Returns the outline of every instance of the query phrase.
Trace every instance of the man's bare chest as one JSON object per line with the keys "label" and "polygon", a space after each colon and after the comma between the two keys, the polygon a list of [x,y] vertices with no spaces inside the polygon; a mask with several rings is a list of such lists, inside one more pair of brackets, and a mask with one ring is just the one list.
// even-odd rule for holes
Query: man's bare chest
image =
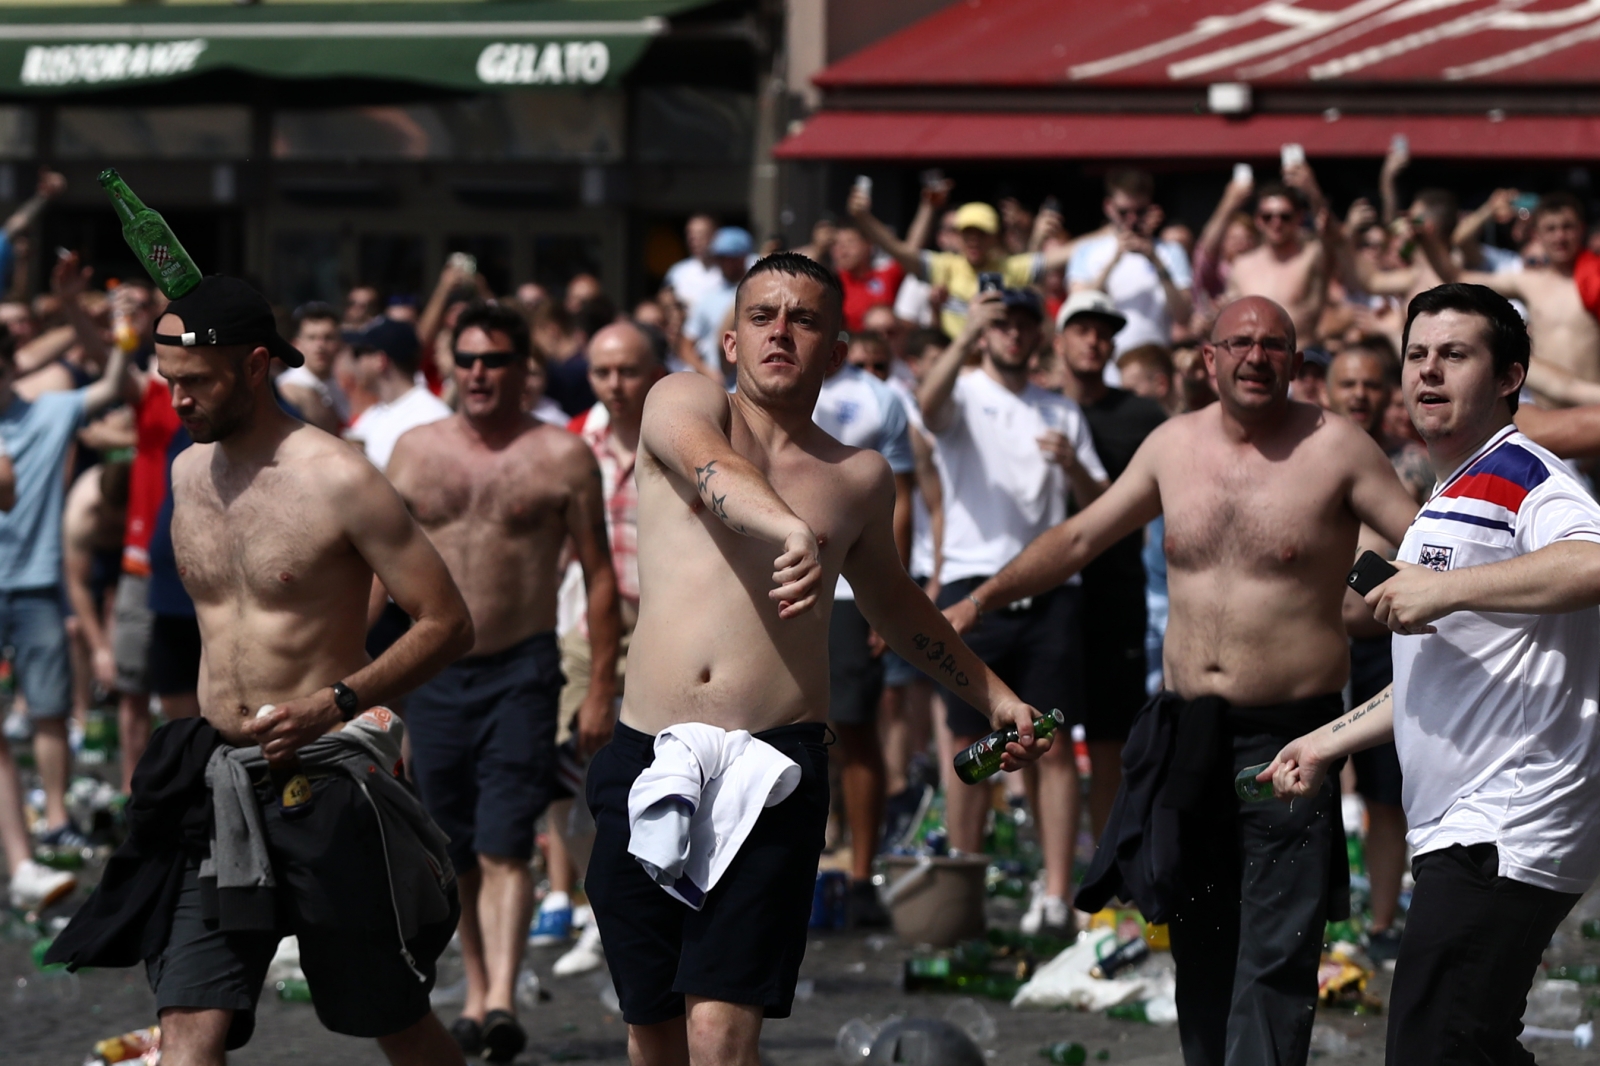
{"label": "man's bare chest", "polygon": [[1267,462],[1211,462],[1192,458],[1161,476],[1160,487],[1165,524],[1165,551],[1172,568],[1199,570],[1238,566],[1256,572],[1293,570],[1316,562],[1341,531],[1354,530],[1354,520],[1345,503],[1342,482],[1333,472],[1303,461]]}
{"label": "man's bare chest", "polygon": [[419,524],[432,531],[451,526],[465,526],[501,530],[509,534],[533,531],[561,519],[571,499],[572,489],[545,464],[527,460],[498,460],[480,464],[438,462],[419,472],[406,487],[407,500]]}
{"label": "man's bare chest", "polygon": [[179,574],[187,590],[198,603],[243,598],[288,604],[315,595],[354,554],[339,520],[318,501],[297,491],[248,491],[227,500],[209,485],[182,493],[175,504],[171,535]]}

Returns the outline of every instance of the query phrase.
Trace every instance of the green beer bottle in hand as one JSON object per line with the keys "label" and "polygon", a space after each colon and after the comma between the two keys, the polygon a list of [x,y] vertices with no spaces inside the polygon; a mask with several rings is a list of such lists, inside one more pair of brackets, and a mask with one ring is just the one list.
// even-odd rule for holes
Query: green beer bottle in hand
{"label": "green beer bottle in hand", "polygon": [[139,258],[152,279],[169,299],[177,299],[195,287],[202,280],[202,274],[161,215],[143,204],[114,169],[107,169],[100,174],[98,180],[107,192],[122,222],[122,234],[130,248]]}
{"label": "green beer bottle in hand", "polygon": [[[1019,740],[1019,733],[1013,726],[988,734],[956,755],[953,761],[957,776],[966,784],[974,784],[990,776],[1000,769],[1006,745]],[[1033,726],[1035,737],[1042,739],[1051,735],[1064,721],[1064,716],[1059,709],[1054,709],[1034,721]]]}

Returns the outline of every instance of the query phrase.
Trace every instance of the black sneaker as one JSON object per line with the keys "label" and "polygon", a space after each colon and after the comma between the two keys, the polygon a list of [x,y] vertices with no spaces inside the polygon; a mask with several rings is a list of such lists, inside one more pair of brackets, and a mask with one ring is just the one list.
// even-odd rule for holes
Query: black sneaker
{"label": "black sneaker", "polygon": [[526,1034],[516,1018],[508,1012],[490,1009],[485,1016],[482,1029],[483,1056],[488,1062],[511,1063],[527,1044]]}
{"label": "black sneaker", "polygon": [[1402,933],[1392,928],[1383,931],[1370,934],[1366,948],[1367,955],[1376,964],[1397,960],[1400,950]]}
{"label": "black sneaker", "polygon": [[89,839],[69,820],[60,826],[40,833],[37,839],[41,846],[61,848],[82,849],[91,845]]}
{"label": "black sneaker", "polygon": [[466,1057],[475,1057],[481,1054],[483,1047],[483,1035],[480,1023],[470,1018],[460,1017],[449,1027],[449,1032]]}
{"label": "black sneaker", "polygon": [[876,886],[870,881],[852,881],[847,904],[847,911],[850,927],[857,929],[886,929],[891,924],[890,915],[879,898]]}

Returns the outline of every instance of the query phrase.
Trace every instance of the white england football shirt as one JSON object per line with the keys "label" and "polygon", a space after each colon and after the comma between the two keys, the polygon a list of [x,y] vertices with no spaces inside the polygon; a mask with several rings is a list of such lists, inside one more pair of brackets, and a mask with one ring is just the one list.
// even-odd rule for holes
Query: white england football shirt
{"label": "white england football shirt", "polygon": [[[1600,608],[1542,615],[1461,612],[1436,620],[1434,635],[1394,636],[1395,739],[1404,774],[1403,798],[1411,845],[1419,854],[1459,844],[1493,843],[1498,847],[1500,875],[1555,891],[1583,893],[1600,874]],[[1442,483],[1408,530],[1397,557],[1444,571],[1505,561],[1568,539],[1600,542],[1600,508],[1557,457],[1507,426]]]}

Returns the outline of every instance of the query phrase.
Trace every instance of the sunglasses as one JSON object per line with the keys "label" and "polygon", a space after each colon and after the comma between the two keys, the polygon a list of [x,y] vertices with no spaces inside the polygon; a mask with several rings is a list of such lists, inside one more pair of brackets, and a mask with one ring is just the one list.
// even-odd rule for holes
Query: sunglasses
{"label": "sunglasses", "polygon": [[1292,221],[1295,217],[1294,213],[1286,212],[1259,212],[1256,217],[1264,223],[1276,221],[1285,222]]}
{"label": "sunglasses", "polygon": [[504,368],[517,358],[516,352],[507,350],[496,351],[467,353],[456,352],[453,356],[455,364],[461,370],[471,370],[476,362],[481,360],[487,370]]}

